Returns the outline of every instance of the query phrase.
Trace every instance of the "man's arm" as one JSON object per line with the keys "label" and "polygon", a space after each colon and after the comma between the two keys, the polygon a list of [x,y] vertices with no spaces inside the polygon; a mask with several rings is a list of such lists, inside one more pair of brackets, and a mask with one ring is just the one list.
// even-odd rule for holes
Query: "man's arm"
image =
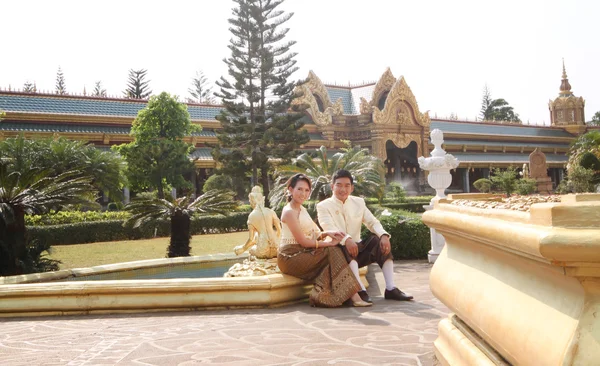
{"label": "man's arm", "polygon": [[318,204],[317,205],[317,215],[319,224],[324,231],[336,231],[341,230],[336,225],[334,220],[330,212],[325,206],[323,202]]}
{"label": "man's arm", "polygon": [[385,234],[386,235],[391,236],[385,230],[380,222],[371,212],[366,206],[365,202],[361,198],[361,204],[363,207],[363,222],[368,229],[370,231],[379,237]]}

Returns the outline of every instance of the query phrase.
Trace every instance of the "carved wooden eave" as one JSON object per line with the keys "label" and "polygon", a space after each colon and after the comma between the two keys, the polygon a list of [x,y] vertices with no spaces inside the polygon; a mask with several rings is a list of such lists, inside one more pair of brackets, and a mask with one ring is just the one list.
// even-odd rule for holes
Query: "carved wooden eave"
{"label": "carved wooden eave", "polygon": [[[428,112],[420,113],[416,99],[410,88],[402,76],[393,85],[387,97],[383,111],[376,106],[373,106],[373,121],[375,124],[392,125],[399,125],[412,126],[416,125],[427,128],[430,126],[430,119]],[[405,106],[409,106],[408,110]]]}
{"label": "carved wooden eave", "polygon": [[[337,100],[335,104],[332,103],[324,85],[314,72],[310,71],[306,82],[296,87],[296,94],[301,96],[295,98],[292,103],[295,105],[303,105],[307,106],[307,112],[308,112],[317,126],[327,126],[332,124],[332,116],[338,116],[343,115],[343,107],[341,98]],[[319,97],[323,104],[324,112],[320,111],[315,95]]]}
{"label": "carved wooden eave", "polygon": [[388,67],[382,75],[376,85],[373,91],[371,99],[372,100],[368,103],[372,106],[377,106],[380,98],[386,92],[390,92],[393,86],[397,80],[393,75],[389,67]]}

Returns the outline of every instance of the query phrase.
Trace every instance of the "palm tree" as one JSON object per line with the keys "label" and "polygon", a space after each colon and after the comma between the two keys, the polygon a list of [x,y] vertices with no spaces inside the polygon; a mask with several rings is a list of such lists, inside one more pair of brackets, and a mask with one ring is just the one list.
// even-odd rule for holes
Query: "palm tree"
{"label": "palm tree", "polygon": [[285,200],[286,192],[286,181],[293,175],[297,173],[304,173],[312,182],[313,191],[310,198],[322,200],[332,195],[330,183],[334,173],[341,169],[349,170],[354,177],[355,190],[357,194],[379,196],[383,190],[385,184],[383,163],[377,158],[371,155],[368,150],[359,146],[344,148],[329,159],[326,147],[322,146],[316,150],[316,157],[314,154],[304,153],[293,160],[291,165],[280,166],[277,170],[276,184],[270,196],[271,207],[277,207]]}
{"label": "palm tree", "polygon": [[170,244],[168,248],[168,257],[190,256],[190,225],[192,216],[199,213],[208,214],[216,213],[226,215],[237,207],[238,202],[234,200],[234,193],[230,191],[218,190],[210,190],[194,200],[190,197],[183,197],[175,199],[170,198],[162,199],[159,198],[134,201],[124,208],[133,214],[124,224],[136,227],[162,219],[170,219],[171,225],[171,235]]}
{"label": "palm tree", "polygon": [[[25,220],[25,214],[42,214],[69,204],[95,205],[92,200],[94,189],[90,183],[92,179],[87,176],[82,176],[78,171],[70,171],[57,175],[51,175],[50,170],[28,169],[20,171],[15,170],[9,159],[2,159],[0,163],[0,275],[15,275],[30,272],[43,266],[38,266],[40,252],[36,252],[35,248],[28,246],[26,233]],[[37,245],[45,246],[45,242]],[[56,268],[51,265],[47,269]],[[37,254],[38,258],[30,257]],[[47,259],[40,259],[49,263]]]}

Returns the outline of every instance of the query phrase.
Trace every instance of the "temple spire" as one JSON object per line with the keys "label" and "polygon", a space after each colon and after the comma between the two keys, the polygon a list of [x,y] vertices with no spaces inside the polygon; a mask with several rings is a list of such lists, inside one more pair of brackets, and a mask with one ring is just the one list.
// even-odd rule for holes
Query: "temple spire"
{"label": "temple spire", "polygon": [[569,96],[574,94],[571,91],[571,86],[569,82],[567,77],[566,70],[564,62],[564,57],[563,59],[563,68],[562,79],[560,89],[560,96]]}

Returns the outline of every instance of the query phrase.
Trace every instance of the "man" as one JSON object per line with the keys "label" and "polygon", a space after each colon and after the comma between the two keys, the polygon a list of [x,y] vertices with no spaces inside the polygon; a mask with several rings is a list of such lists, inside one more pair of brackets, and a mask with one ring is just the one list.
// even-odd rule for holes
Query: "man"
{"label": "man", "polygon": [[[334,174],[331,185],[333,196],[317,204],[318,221],[324,231],[341,231],[347,234],[340,243],[352,270],[362,288],[359,294],[364,301],[372,302],[360,280],[358,268],[377,262],[382,269],[386,284],[385,299],[404,301],[413,299],[413,297],[402,292],[394,285],[393,274],[393,258],[391,252],[390,236],[383,228],[379,221],[366,206],[364,199],[350,195],[354,191],[353,178],[350,172],[346,170],[339,170]],[[359,239],[363,222],[372,234],[364,240]]]}

